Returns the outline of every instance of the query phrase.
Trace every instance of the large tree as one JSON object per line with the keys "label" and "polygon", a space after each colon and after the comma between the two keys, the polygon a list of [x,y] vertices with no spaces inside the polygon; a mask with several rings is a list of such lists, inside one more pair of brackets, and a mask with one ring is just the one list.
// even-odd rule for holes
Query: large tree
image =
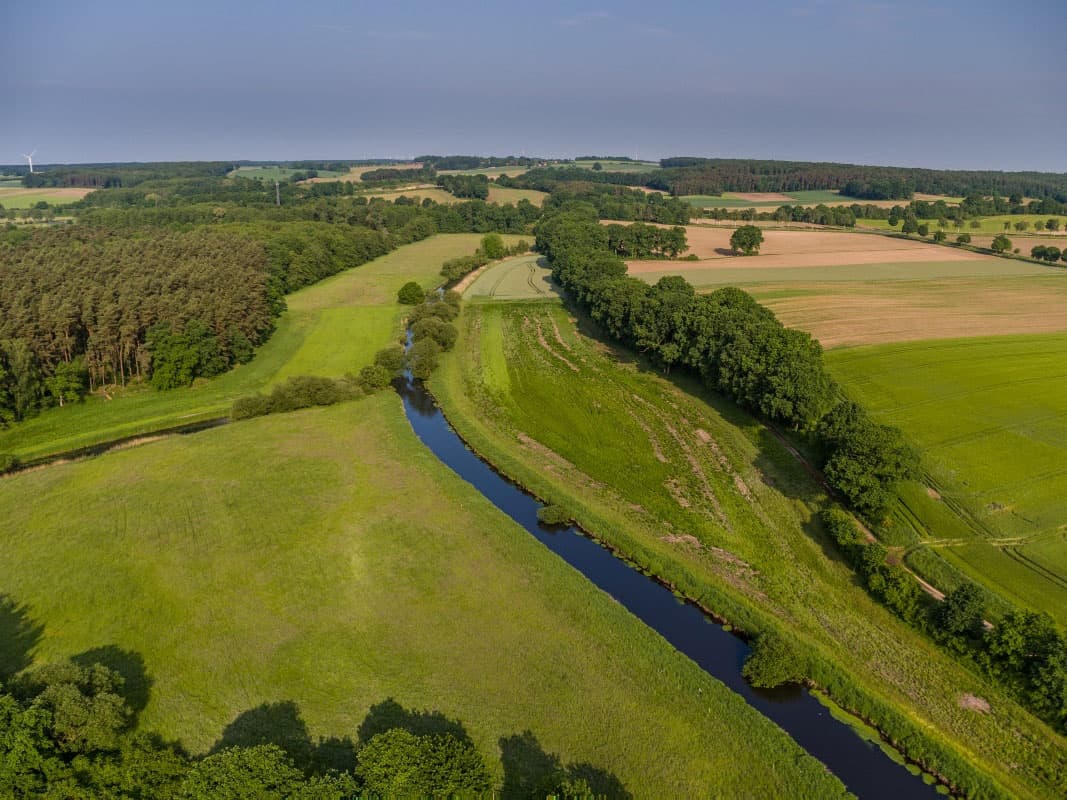
{"label": "large tree", "polygon": [[730,239],[730,243],[735,252],[739,252],[746,256],[757,254],[764,239],[762,231],[758,226],[750,225],[746,225],[735,230]]}

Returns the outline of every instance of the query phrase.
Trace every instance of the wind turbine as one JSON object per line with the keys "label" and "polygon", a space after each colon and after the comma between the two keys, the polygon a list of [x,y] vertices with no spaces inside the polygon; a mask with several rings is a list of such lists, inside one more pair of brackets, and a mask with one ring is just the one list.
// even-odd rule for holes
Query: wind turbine
{"label": "wind turbine", "polygon": [[33,175],[33,163],[32,158],[36,151],[35,147],[34,150],[29,154],[23,154],[23,157],[27,160],[29,167],[29,173]]}

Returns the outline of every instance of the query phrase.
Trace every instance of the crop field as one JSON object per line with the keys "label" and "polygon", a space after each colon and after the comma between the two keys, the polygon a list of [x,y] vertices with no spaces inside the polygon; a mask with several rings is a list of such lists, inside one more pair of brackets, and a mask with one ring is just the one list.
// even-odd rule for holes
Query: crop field
{"label": "crop field", "polygon": [[[145,387],[115,395],[112,401],[95,395],[80,404],[50,409],[12,428],[0,431],[0,452],[13,453],[25,460],[118,438],[227,414],[235,398],[266,388],[288,376],[298,374],[339,376],[370,363],[375,352],[399,337],[404,308],[395,302],[397,288],[413,279],[428,289],[440,283],[439,269],[443,260],[473,253],[482,238],[474,234],[446,234],[406,246],[383,257],[333,277],[286,297],[289,310],[279,319],[274,335],[259,349],[253,361],[219,377],[199,382],[192,387],[161,392]],[[515,244],[521,237],[504,236],[507,245]]]}
{"label": "crop field", "polygon": [[[308,170],[273,166],[242,166],[230,172],[231,176],[272,181],[277,180],[288,180],[296,172],[304,172]],[[346,173],[338,171],[317,170],[319,179],[336,180]]]}
{"label": "crop field", "polygon": [[530,168],[523,166],[503,166],[501,167],[482,168],[466,170],[439,170],[438,175],[485,175],[492,179],[504,175],[510,177],[514,177],[525,173]]}
{"label": "crop field", "polygon": [[362,194],[369,198],[379,198],[392,202],[402,196],[410,198],[429,199],[442,204],[448,204],[460,202],[455,196],[441,188],[430,185],[417,185],[382,191],[369,191]]}
{"label": "crop field", "polygon": [[[549,552],[445,467],[416,439],[394,394],[388,392],[352,403],[264,418],[0,480],[0,525],[7,555],[0,563],[0,585],[44,628],[32,656],[45,661],[111,646],[144,661],[146,698],[139,725],[200,754],[254,719],[266,737],[353,737],[373,706],[390,698],[410,710],[434,710],[461,722],[501,779],[500,740],[530,731],[545,751],[604,770],[637,795],[695,796],[713,785],[732,796],[750,791],[776,797],[800,785],[813,796],[838,797],[841,786],[784,734]],[[537,747],[518,757],[522,768],[536,769]]]}
{"label": "crop field", "polygon": [[[950,220],[944,230],[951,240],[961,233],[980,233],[991,234],[1004,233],[1010,238],[1018,236],[1020,232],[1015,230],[1015,223],[1025,222],[1029,225],[1023,234],[1038,233],[1034,229],[1034,222],[1040,222],[1042,226],[1048,219],[1058,219],[1060,223],[1060,235],[1067,233],[1067,218],[1050,215],[1017,214],[1019,215],[1002,215],[982,217],[977,220],[981,225],[978,229],[971,227],[971,220],[966,220],[958,230]],[[900,223],[895,228],[889,225],[888,220],[858,219],[857,226],[878,230],[900,230]],[[931,231],[939,230],[934,221],[928,221]],[[1047,236],[1051,233],[1042,227],[1040,233]],[[1009,223],[1009,229],[1005,230],[1004,223]]]}
{"label": "crop field", "polygon": [[488,202],[504,204],[515,204],[524,199],[536,206],[540,207],[548,194],[537,190],[519,189],[498,186],[490,184]]}
{"label": "crop field", "polygon": [[41,201],[54,205],[74,202],[83,198],[92,190],[85,188],[56,187],[52,188],[32,188],[0,187],[0,205],[9,209],[24,209],[29,208]]}
{"label": "crop field", "polygon": [[475,279],[464,292],[465,299],[524,300],[558,297],[558,289],[551,279],[551,271],[543,262],[543,258],[537,255],[527,255],[512,258],[490,266]]}
{"label": "crop field", "polygon": [[[835,376],[880,419],[900,427],[921,450],[924,468],[941,500],[930,496],[911,501],[919,536],[953,562],[994,587],[996,591],[1032,608],[1048,611],[1067,624],[1067,364],[1067,333],[1039,336],[1010,336],[933,341],[839,350],[828,353],[828,363]],[[949,504],[959,522],[945,524],[937,505]],[[1067,331],[1067,315],[1060,313],[1060,322]]]}
{"label": "crop field", "polygon": [[[945,273],[945,263],[925,265],[929,275],[918,274],[924,265],[872,265],[854,274],[851,281],[815,277],[828,271],[816,269],[793,272],[793,280],[786,274],[782,282],[744,283],[745,288],[761,303],[771,308],[784,324],[810,332],[827,348],[845,346],[997,334],[1019,334],[1067,331],[1067,274],[1059,275],[1053,268],[1045,268],[1045,274],[1007,272],[1002,275],[957,278]],[[916,273],[910,280],[900,273],[906,269]]]}
{"label": "crop field", "polygon": [[[642,173],[658,171],[661,166],[656,162],[634,161],[598,160],[604,172],[625,172]],[[573,165],[580,168],[592,169],[597,160],[576,160]]]}
{"label": "crop field", "polygon": [[[622,548],[659,575],[680,583],[707,604],[750,629],[787,625],[805,646],[846,671],[865,690],[896,704],[930,731],[940,731],[1020,795],[1055,796],[1059,790],[1049,783],[1049,763],[1067,764],[1067,744],[1018,709],[997,687],[967,670],[869,598],[852,580],[848,569],[828,549],[812,512],[826,499],[780,444],[747,415],[682,379],[667,381],[628,355],[583,334],[587,321],[576,321],[558,302],[469,303],[460,319],[461,339],[430,384],[451,422],[469,443],[506,473],[551,502],[563,506],[595,534]],[[997,714],[977,714],[960,704],[964,692],[988,699]]]}
{"label": "crop field", "polygon": [[[687,195],[680,198],[699,208],[759,208],[765,210],[769,208],[777,208],[783,205],[794,205],[811,206],[822,204],[829,206],[860,204],[890,208],[897,205],[906,205],[908,201],[896,200],[888,201],[859,199],[840,194],[837,190],[812,190],[778,193],[737,193],[725,192],[721,195]],[[918,194],[914,197],[932,202],[939,199],[951,204],[958,204],[962,198]]]}

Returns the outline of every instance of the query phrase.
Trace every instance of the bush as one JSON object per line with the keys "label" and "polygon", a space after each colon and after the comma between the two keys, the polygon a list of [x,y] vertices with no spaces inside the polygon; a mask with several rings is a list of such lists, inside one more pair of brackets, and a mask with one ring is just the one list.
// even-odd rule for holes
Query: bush
{"label": "bush", "polygon": [[0,475],[17,469],[20,463],[18,457],[12,454],[0,453]]}
{"label": "bush", "polygon": [[429,337],[438,344],[442,351],[450,351],[458,338],[458,332],[455,326],[439,317],[431,316],[419,320],[411,326],[412,337],[415,342]]}
{"label": "bush", "polygon": [[404,284],[398,292],[398,300],[401,304],[410,305],[417,305],[425,300],[425,293],[422,288],[418,283],[412,281]]}
{"label": "bush", "polygon": [[231,419],[235,421],[270,414],[273,409],[271,399],[259,393],[239,398],[232,404],[230,415]]}
{"label": "bush", "polygon": [[423,380],[429,377],[438,364],[440,348],[436,341],[431,338],[424,338],[414,343],[408,352],[407,360],[408,366],[414,378]]}
{"label": "bush", "polygon": [[400,370],[392,371],[382,365],[376,363],[362,368],[358,377],[358,383],[362,390],[369,394],[384,388],[389,385],[391,380]]}
{"label": "bush", "polygon": [[537,514],[538,521],[547,526],[568,525],[572,523],[572,517],[566,509],[558,505],[550,504],[538,509]]}
{"label": "bush", "polygon": [[801,683],[805,677],[805,660],[793,644],[778,633],[768,632],[760,635],[753,644],[752,649],[743,666],[743,676],[755,687],[772,688],[789,683]]}
{"label": "bush", "polygon": [[970,244],[972,240],[971,234],[961,234],[956,237],[956,244]]}
{"label": "bush", "polygon": [[390,375],[398,375],[404,370],[404,348],[400,345],[393,345],[378,351],[374,359],[374,365],[381,367],[388,371]]}
{"label": "bush", "polygon": [[489,233],[484,236],[481,241],[481,250],[489,260],[495,260],[503,258],[509,253],[501,236],[495,233]]}

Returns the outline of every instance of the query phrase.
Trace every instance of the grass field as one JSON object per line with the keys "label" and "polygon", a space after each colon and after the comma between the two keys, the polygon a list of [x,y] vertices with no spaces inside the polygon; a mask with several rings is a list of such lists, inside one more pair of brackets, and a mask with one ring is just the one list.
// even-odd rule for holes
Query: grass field
{"label": "grass field", "polygon": [[514,177],[525,173],[530,168],[523,166],[504,166],[500,167],[483,168],[467,170],[439,170],[438,175],[454,175],[458,174],[467,175],[485,175],[492,179],[504,175]]}
{"label": "grass field", "polygon": [[[1042,225],[1049,219],[1059,219],[1061,236],[1067,228],[1067,218],[1047,215],[1018,214],[1020,215],[1002,215],[983,217],[979,219],[980,227],[976,229],[971,227],[971,220],[966,220],[962,228],[957,229],[951,221],[943,229],[950,240],[963,233],[984,233],[988,234],[1005,233],[1010,238],[1019,236],[1019,232],[1015,230],[1014,225],[1019,222],[1027,222],[1029,226],[1023,234],[1034,234],[1033,224],[1038,220]],[[895,228],[889,225],[889,220],[859,219],[856,226],[879,230],[900,230],[900,223]],[[932,232],[939,229],[931,220],[929,224]],[[1003,226],[1006,221],[1011,227],[1006,232]],[[1047,230],[1042,229],[1041,234],[1049,234]]]}
{"label": "grass field", "polygon": [[[1067,625],[1067,334],[976,338],[837,350],[827,355],[833,374],[880,419],[900,426],[923,453],[923,465],[942,500],[917,494],[907,499],[917,534],[952,562],[1018,603],[1051,613]],[[942,504],[957,512],[946,519]]]}
{"label": "grass field", "polygon": [[[279,319],[275,333],[259,350],[254,360],[217,378],[199,382],[191,388],[160,392],[144,387],[107,400],[94,395],[81,404],[51,409],[0,433],[0,452],[17,454],[24,460],[109,440],[227,414],[234,398],[266,388],[292,374],[339,376],[370,363],[376,351],[393,341],[400,333],[404,308],[394,301],[397,288],[413,279],[428,289],[440,283],[439,269],[442,261],[474,252],[481,239],[475,234],[442,235],[400,248],[395,252],[288,296],[289,310]],[[505,236],[509,246],[522,237]]]}
{"label": "grass field", "polygon": [[83,188],[32,188],[0,187],[0,205],[9,209],[24,209],[29,208],[41,201],[56,205],[74,202],[81,199],[92,190]]}
{"label": "grass field", "polygon": [[372,190],[360,193],[369,198],[378,198],[393,202],[398,198],[402,196],[410,198],[429,199],[442,204],[448,204],[460,202],[454,195],[436,186],[421,185],[381,191]]}
{"label": "grass field", "polygon": [[353,403],[271,417],[0,480],[0,525],[7,555],[0,563],[0,584],[44,629],[33,655],[42,661],[112,646],[143,657],[150,688],[140,725],[203,753],[243,714],[258,709],[268,735],[288,735],[305,724],[310,738],[352,736],[372,706],[390,697],[412,710],[434,709],[461,721],[501,779],[499,740],[530,730],[546,751],[611,772],[636,796],[693,796],[704,794],[780,796],[799,787],[814,797],[842,796],[841,786],[784,734],[558,559],[440,463],[413,435],[396,396],[389,392]]}
{"label": "grass field", "polygon": [[551,279],[551,270],[543,263],[543,258],[537,255],[528,255],[512,258],[490,266],[473,281],[464,293],[465,298],[474,300],[487,298],[496,300],[539,299],[559,296],[557,288]]}
{"label": "grass field", "polygon": [[[905,205],[910,201],[879,201],[865,200],[842,195],[837,190],[811,190],[809,191],[792,191],[780,193],[735,193],[725,192],[721,195],[688,195],[681,198],[697,208],[757,208],[765,210],[779,207],[783,205],[796,205],[811,206],[822,204],[830,206],[841,205],[874,205],[887,208],[897,205]],[[931,202],[939,199],[951,204],[958,204],[962,198],[930,195],[916,195],[916,199],[923,199]]]}
{"label": "grass field", "polygon": [[[306,172],[306,169],[296,169],[277,166],[242,166],[230,172],[230,176],[234,176],[255,179],[259,179],[271,181],[276,180],[288,180],[294,172]],[[318,177],[324,179],[337,179],[346,174],[340,171],[317,170]]]}
{"label": "grass field", "polygon": [[490,184],[488,202],[504,204],[515,204],[524,199],[536,206],[540,207],[548,194],[537,190],[519,189],[498,186]]}
{"label": "grass field", "polygon": [[[1065,787],[1052,775],[1067,768],[1067,743],[1015,706],[1001,690],[969,671],[869,598],[828,546],[812,513],[825,499],[781,446],[747,415],[686,383],[669,383],[626,355],[582,334],[558,302],[469,303],[461,319],[461,340],[430,384],[459,433],[504,471],[550,501],[567,507],[585,526],[692,594],[746,628],[782,625],[835,669],[844,669],[863,690],[898,708],[936,738],[944,737],[973,764],[996,775],[1019,796],[1058,796]],[[989,699],[996,714],[978,714],[960,705],[965,692]]]}
{"label": "grass field", "polygon": [[[642,173],[658,171],[660,168],[658,162],[632,161],[600,160],[599,162],[604,172],[625,172]],[[581,168],[592,169],[597,160],[575,160],[572,165]]]}

